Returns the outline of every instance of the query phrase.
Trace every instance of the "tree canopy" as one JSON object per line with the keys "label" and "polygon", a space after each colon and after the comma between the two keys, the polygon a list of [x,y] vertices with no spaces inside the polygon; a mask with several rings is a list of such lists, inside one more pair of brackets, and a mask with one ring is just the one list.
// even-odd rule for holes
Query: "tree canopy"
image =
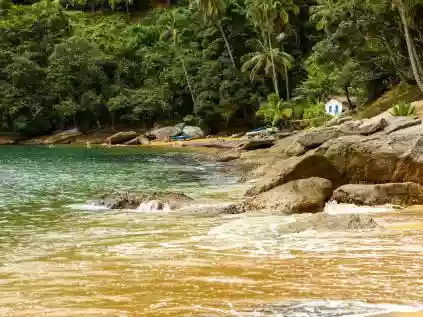
{"label": "tree canopy", "polygon": [[418,18],[423,9],[419,1],[381,0],[199,0],[174,2],[168,1],[87,1],[61,2],[48,0],[15,2],[0,0],[0,130],[17,132],[27,135],[37,135],[75,126],[85,129],[125,125],[143,128],[160,121],[185,121],[205,126],[212,131],[228,128],[230,122],[250,126],[276,122],[294,116],[299,120],[305,114],[321,113],[322,101],[334,94],[343,94],[350,100],[358,100],[354,107],[376,98],[394,84],[403,81],[418,84],[423,91],[423,68],[421,62],[423,43],[423,26]]}

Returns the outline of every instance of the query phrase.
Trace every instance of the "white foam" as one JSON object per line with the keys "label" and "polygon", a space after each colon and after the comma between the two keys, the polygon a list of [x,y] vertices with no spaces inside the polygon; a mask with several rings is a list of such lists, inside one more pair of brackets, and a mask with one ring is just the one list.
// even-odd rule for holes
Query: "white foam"
{"label": "white foam", "polygon": [[339,204],[335,201],[331,201],[326,204],[324,211],[325,212],[332,215],[344,214],[371,213],[380,213],[392,212],[396,209],[393,205],[371,206],[359,206],[352,204],[345,204],[343,203]]}
{"label": "white foam", "polygon": [[72,205],[68,205],[68,207],[74,210],[93,211],[105,211],[110,210],[106,207],[93,204],[70,204]]}
{"label": "white foam", "polygon": [[136,210],[136,211],[141,212],[171,212],[171,209],[169,204],[167,203],[165,203],[155,200],[144,203],[140,204],[140,205]]}

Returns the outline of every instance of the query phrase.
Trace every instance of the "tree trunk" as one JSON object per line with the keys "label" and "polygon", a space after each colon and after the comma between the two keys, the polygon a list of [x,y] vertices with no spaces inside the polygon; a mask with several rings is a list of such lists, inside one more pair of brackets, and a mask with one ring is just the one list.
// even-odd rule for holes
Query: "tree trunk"
{"label": "tree trunk", "polygon": [[196,113],[195,107],[195,103],[196,103],[194,94],[189,77],[184,61],[182,57],[180,57],[180,59],[184,72],[188,87],[192,98],[193,104],[193,108],[195,115]]}
{"label": "tree trunk", "polygon": [[403,67],[402,67],[397,63],[396,59],[395,54],[386,36],[384,35],[382,35],[382,39],[388,51],[392,64],[401,80],[407,82],[411,79],[407,76],[406,72],[403,71]]}
{"label": "tree trunk", "polygon": [[351,110],[355,108],[355,107],[352,102],[350,97],[349,88],[349,84],[346,84],[344,88],[345,93],[349,106]]}
{"label": "tree trunk", "polygon": [[[286,90],[286,99],[287,97],[286,101],[289,101],[290,99],[289,80],[288,73],[288,69],[286,65],[284,65],[285,78]],[[282,52],[284,52],[284,47],[282,43]]]}
{"label": "tree trunk", "polygon": [[403,7],[402,6],[402,2],[398,8],[398,10],[400,15],[401,21],[403,25],[405,36],[410,62],[415,80],[420,90],[423,92],[423,84],[422,79],[420,76],[413,50],[413,46],[412,42],[413,40],[411,36],[406,15]]}
{"label": "tree trunk", "polygon": [[273,48],[271,43],[270,32],[268,32],[268,44],[270,49],[270,53],[272,65],[273,77],[273,81],[275,92],[279,97],[279,92],[277,76],[274,59],[273,52]]}
{"label": "tree trunk", "polygon": [[112,129],[115,130],[116,115],[113,111],[111,114],[112,118]]}
{"label": "tree trunk", "polygon": [[229,55],[234,68],[236,68],[236,64],[234,59],[230,45],[230,44],[227,38],[220,20],[218,20],[217,23],[218,26],[225,43],[225,45]]}
{"label": "tree trunk", "polygon": [[413,54],[415,59],[420,76],[423,76],[423,67],[418,55],[414,40],[412,42]]}
{"label": "tree trunk", "polygon": [[127,17],[128,19],[129,17],[129,11],[128,0],[125,0],[126,11]]}

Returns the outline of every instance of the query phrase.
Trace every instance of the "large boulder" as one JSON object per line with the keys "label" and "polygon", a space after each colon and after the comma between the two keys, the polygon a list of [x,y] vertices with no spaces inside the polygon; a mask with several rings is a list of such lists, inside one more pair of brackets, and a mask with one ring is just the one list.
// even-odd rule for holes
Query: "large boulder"
{"label": "large boulder", "polygon": [[129,131],[125,132],[120,132],[113,135],[107,138],[106,143],[113,145],[118,144],[122,144],[135,138],[138,136],[138,133],[134,131]]}
{"label": "large boulder", "polygon": [[382,228],[374,219],[372,216],[364,214],[354,214],[334,215],[330,215],[324,212],[313,215],[305,216],[297,219],[293,222],[278,226],[278,231],[282,234],[289,234],[303,232],[308,230],[321,231],[336,231],[340,232],[360,230],[366,230]]}
{"label": "large boulder", "polygon": [[71,143],[78,137],[82,135],[82,131],[81,133],[78,128],[74,128],[69,130],[63,131],[53,135],[45,139],[43,143],[46,144],[66,144]]}
{"label": "large boulder", "polygon": [[329,179],[336,186],[340,185],[342,182],[341,176],[337,170],[330,162],[330,161],[320,154],[307,153],[305,155],[297,157],[293,157],[286,160],[278,160],[271,165],[266,167],[264,176],[258,180],[256,184],[246,192],[245,196],[253,196],[272,189],[283,184],[294,180],[315,177],[319,177]]}
{"label": "large boulder", "polygon": [[306,131],[306,133],[298,136],[297,141],[303,146],[308,149],[312,149],[317,147],[327,141],[338,137],[344,134],[339,129],[339,127],[324,127],[322,128],[316,128]]}
{"label": "large boulder", "polygon": [[275,138],[264,138],[266,139],[250,140],[245,143],[240,145],[238,149],[239,150],[251,151],[252,150],[263,149],[268,148],[273,146],[276,140]]}
{"label": "large boulder", "polygon": [[393,183],[369,185],[361,184],[351,184],[342,186],[335,190],[332,198],[339,203],[350,203],[360,205],[381,205],[385,204],[406,205],[423,204],[423,187],[418,184],[410,182],[404,183]]}
{"label": "large boulder", "polygon": [[110,209],[138,209],[143,204],[150,204],[152,208],[150,209],[156,209],[160,210],[167,206],[171,209],[176,209],[180,208],[185,204],[193,200],[192,198],[181,192],[164,192],[142,193],[138,193],[134,194],[125,192],[123,193],[117,193],[104,195],[97,199],[90,202],[90,204]]}
{"label": "large boulder", "polygon": [[174,126],[170,126],[159,128],[155,128],[146,133],[146,137],[153,140],[167,140],[171,138],[172,137],[179,136],[182,132],[183,126],[179,124],[179,125]]}
{"label": "large boulder", "polygon": [[316,153],[324,155],[341,174],[343,179],[350,183],[378,183],[401,182],[410,182],[423,183],[423,129],[419,126],[414,126],[409,128],[397,131],[387,135],[366,137],[357,135],[342,137],[328,141],[315,151]]}
{"label": "large boulder", "polygon": [[241,153],[238,151],[234,150],[231,150],[224,152],[219,155],[218,154],[217,161],[220,162],[228,162],[239,159],[241,157]]}
{"label": "large boulder", "polygon": [[139,136],[131,140],[124,143],[126,145],[149,145],[150,143],[150,142],[146,137],[142,136]]}
{"label": "large boulder", "polygon": [[364,120],[357,126],[353,126],[351,121],[343,124],[342,129],[343,132],[349,134],[370,135],[382,130],[386,127],[387,127],[388,123],[386,119],[382,118],[373,118],[365,120]]}
{"label": "large boulder", "polygon": [[389,125],[385,128],[384,133],[387,134],[393,133],[393,132],[404,129],[418,125],[421,125],[421,120],[419,119],[415,119],[410,117],[394,116],[388,121]]}
{"label": "large boulder", "polygon": [[182,134],[190,138],[203,138],[205,135],[203,131],[200,127],[192,126],[185,126],[183,129]]}
{"label": "large boulder", "polygon": [[292,181],[251,198],[245,200],[239,203],[234,204],[226,208],[225,212],[235,214],[247,212],[257,212],[280,213],[286,214],[313,213],[322,212],[326,201],[332,196],[332,184],[329,180],[321,178],[313,177],[314,178],[303,179]]}

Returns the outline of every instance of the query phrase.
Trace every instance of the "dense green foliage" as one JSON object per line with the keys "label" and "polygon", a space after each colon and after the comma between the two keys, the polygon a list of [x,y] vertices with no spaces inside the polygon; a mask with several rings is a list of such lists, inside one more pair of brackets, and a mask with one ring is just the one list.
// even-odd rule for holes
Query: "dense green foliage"
{"label": "dense green foliage", "polygon": [[[85,129],[125,125],[148,127],[159,121],[184,121],[205,126],[214,131],[236,124],[250,125],[259,124],[263,117],[270,125],[289,119],[307,119],[323,115],[321,101],[333,94],[345,95],[355,107],[375,98],[401,80],[420,85],[423,81],[423,68],[420,61],[423,45],[422,26],[416,18],[422,11],[419,2],[375,0],[195,0],[164,8],[155,8],[142,13],[138,9],[148,7],[147,3],[126,1],[102,2],[59,2],[44,0],[31,5],[0,0],[0,122],[2,130],[34,135],[75,126]],[[105,6],[117,11],[101,11]],[[87,12],[75,10],[89,7]]]}

